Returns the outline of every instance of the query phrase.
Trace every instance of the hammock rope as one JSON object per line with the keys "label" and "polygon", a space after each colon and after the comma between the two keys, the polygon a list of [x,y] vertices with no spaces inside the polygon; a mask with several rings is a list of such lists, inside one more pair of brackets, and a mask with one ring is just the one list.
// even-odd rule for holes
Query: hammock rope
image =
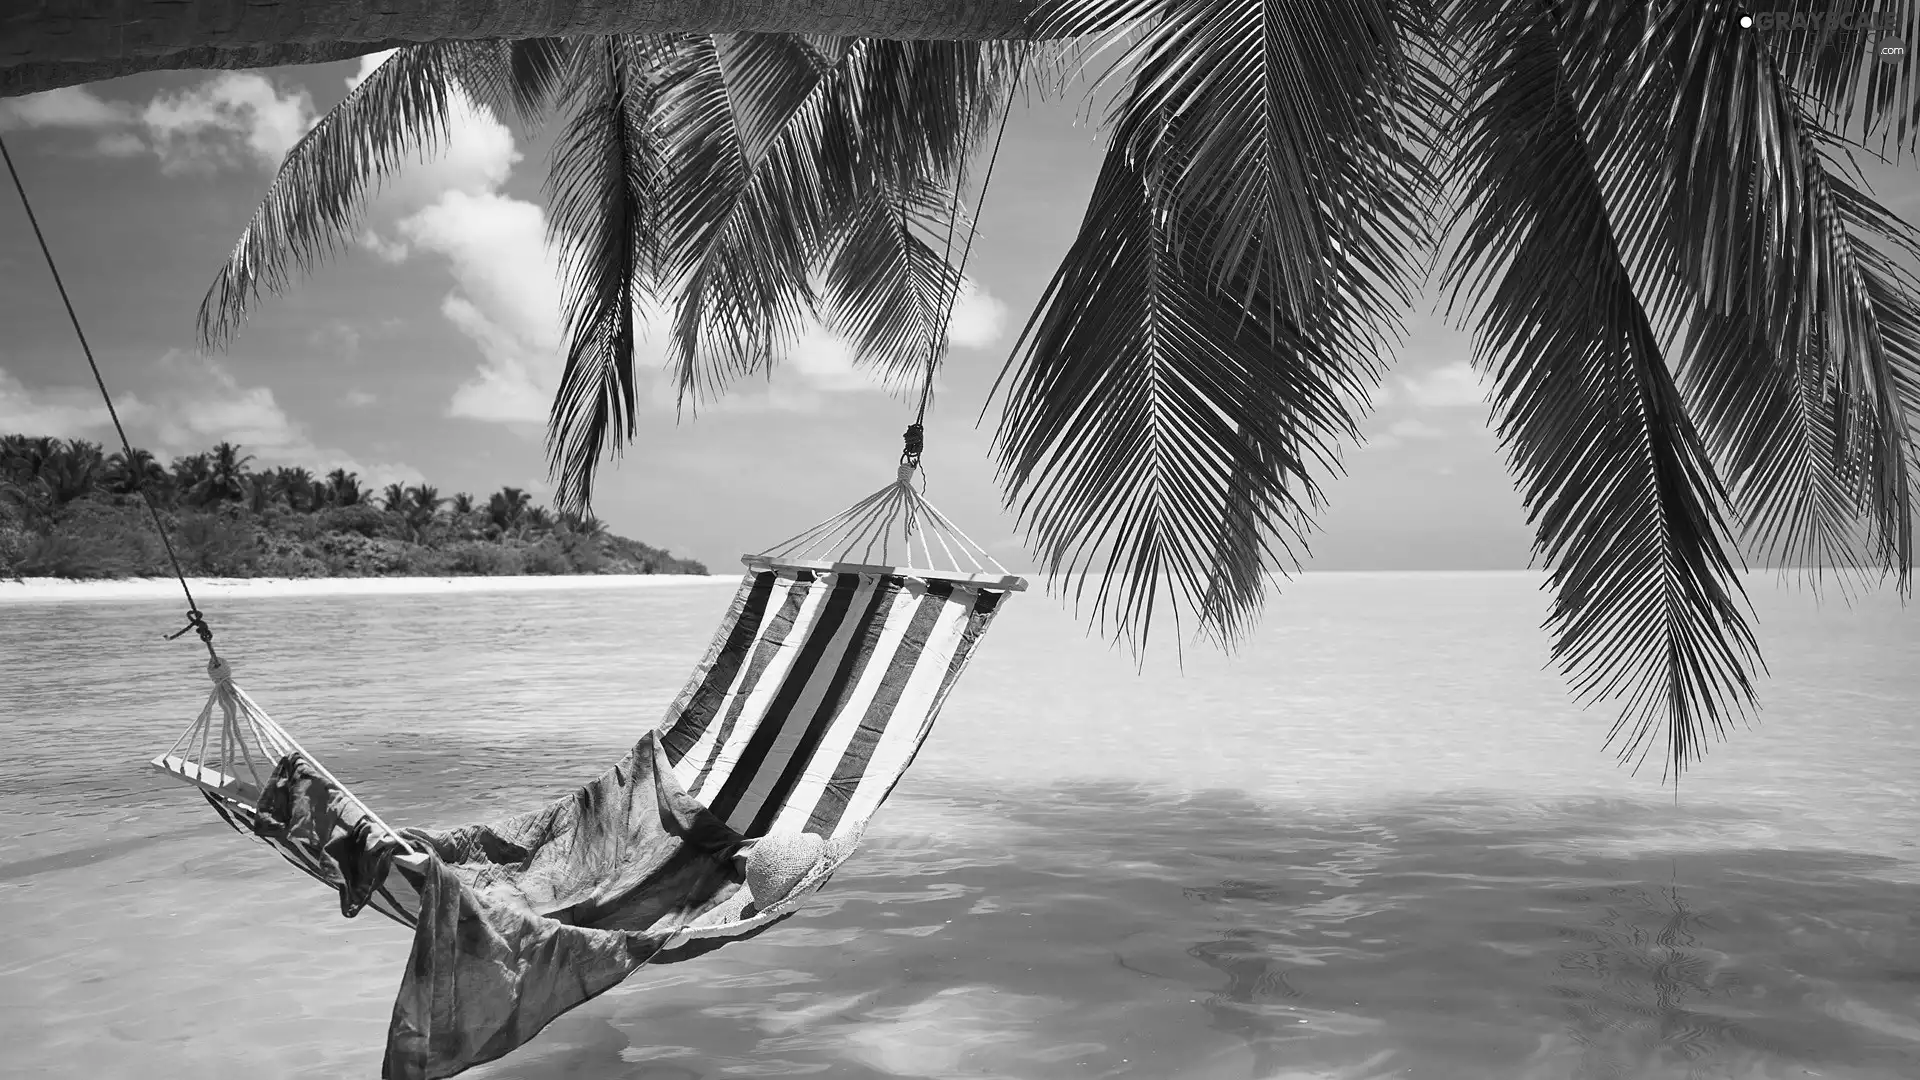
{"label": "hammock rope", "polygon": [[[958,263],[951,261],[967,176],[964,158],[954,184],[942,257],[943,265],[954,265],[953,283],[944,301],[944,312],[931,337],[913,422],[906,428],[895,482],[839,513],[762,553],[742,557],[749,567],[782,563],[877,568],[891,562],[894,527],[900,525],[903,562],[914,562],[913,543],[918,539],[923,567],[978,578],[1018,580],[925,500],[925,422],[938,366],[949,347],[951,322],[964,284],[967,265],[1028,54],[1022,50],[1004,99],[998,125]],[[909,227],[903,184],[900,211],[902,233]],[[981,97],[968,104],[967,128],[972,126]],[[933,544],[939,544],[944,562],[934,555]],[[917,491],[913,480],[916,471],[922,478]]]}
{"label": "hammock rope", "polygon": [[[73,329],[131,468],[137,468],[137,458],[106,385],[60,273],[4,138],[0,136],[0,153]],[[187,601],[187,627],[166,636],[166,640],[175,640],[190,630],[194,631],[207,650],[210,665],[220,660],[213,644],[213,633],[196,603],[176,553],[148,486],[148,478],[144,470],[137,470],[135,486],[142,496],[173,571]]]}
{"label": "hammock rope", "polygon": [[[342,791],[382,834],[398,844],[403,852],[413,855],[414,849],[399,833],[345,789],[317,759],[311,759],[297,740],[234,683],[232,666],[215,649],[212,630],[198,605],[153,497],[145,471],[136,469],[135,486],[141,495],[188,606],[186,626],[164,637],[171,642],[192,630],[208,652],[207,673],[214,687],[194,723],[152,764],[213,794],[247,803],[258,799],[276,762],[293,752],[309,758],[315,771]],[[5,140],[0,137],[0,153],[81,348],[130,467],[139,460],[124,427]],[[219,731],[217,743],[212,736],[217,713]],[[237,774],[242,767],[247,771],[245,780]]]}

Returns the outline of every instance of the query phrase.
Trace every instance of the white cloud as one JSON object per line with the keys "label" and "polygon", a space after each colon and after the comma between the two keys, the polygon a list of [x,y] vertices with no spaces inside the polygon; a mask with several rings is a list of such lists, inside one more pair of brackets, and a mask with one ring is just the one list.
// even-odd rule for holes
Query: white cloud
{"label": "white cloud", "polygon": [[356,88],[377,68],[399,50],[393,49],[363,55],[359,57],[358,70],[344,80],[349,91]]}
{"label": "white cloud", "polygon": [[140,156],[148,152],[148,146],[139,136],[125,131],[116,131],[102,135],[94,144],[94,152],[103,157],[116,157],[123,158]]}
{"label": "white cloud", "polygon": [[184,91],[156,96],[140,113],[140,122],[166,173],[201,170],[233,163],[242,151],[256,163],[270,169],[277,167],[287,151],[310,129],[317,118],[311,98],[304,89],[282,95],[269,79],[256,73],[225,72]]}
{"label": "white cloud", "polygon": [[[255,458],[254,466],[297,465],[321,472],[344,467],[371,483],[421,483],[423,474],[409,465],[390,462],[364,464],[345,451],[316,444],[304,426],[288,416],[269,388],[243,385],[213,358],[171,349],[156,361],[162,387],[149,401],[116,394],[116,406],[133,442],[165,457],[201,452],[222,441],[233,442]],[[69,388],[28,389],[20,380],[0,368],[0,431],[94,439],[112,446],[118,442],[105,409],[91,389]]]}
{"label": "white cloud", "polygon": [[[91,388],[49,388],[36,391],[30,390],[15,376],[0,368],[0,432],[64,438],[98,437],[101,430],[110,427],[110,418],[96,391]],[[131,398],[118,403],[124,416],[142,411],[139,403]]]}
{"label": "white cloud", "polygon": [[1399,380],[1415,404],[1428,408],[1448,408],[1477,406],[1486,403],[1489,389],[1478,372],[1467,361],[1455,361],[1418,377],[1404,377]]}
{"label": "white cloud", "polygon": [[[787,354],[780,368],[797,372],[810,387],[829,393],[884,391],[884,387],[872,367],[855,367],[855,350],[847,340],[816,325],[809,329]],[[774,382],[779,385],[779,369],[775,370]]]}
{"label": "white cloud", "polygon": [[544,215],[537,205],[494,193],[475,195],[451,189],[433,203],[399,222],[399,231],[413,247],[445,258],[458,287],[442,304],[442,314],[478,346],[484,361],[476,377],[457,389],[450,406],[451,415],[505,422],[544,423],[561,354],[560,295],[554,259],[546,244]]}
{"label": "white cloud", "polygon": [[363,248],[371,252],[382,261],[391,264],[397,264],[404,261],[410,253],[409,247],[403,242],[387,238],[375,230],[368,227],[359,237],[358,244]]}
{"label": "white cloud", "polygon": [[272,170],[317,119],[312,100],[304,90],[295,89],[283,94],[270,79],[256,73],[224,72],[185,89],[159,94],[143,106],[105,99],[84,86],[64,88],[0,102],[0,130],[11,127],[60,128],[100,133],[91,146],[96,155],[128,158],[150,152],[159,158],[164,173],[202,172],[247,162]]}
{"label": "white cloud", "polygon": [[970,279],[964,281],[948,325],[949,340],[953,346],[968,348],[984,348],[995,343],[1002,333],[1009,312],[1005,303],[994,297]]}
{"label": "white cloud", "polygon": [[456,389],[448,407],[450,416],[507,423],[539,423],[545,421],[552,392],[544,376],[547,369],[540,355],[502,323],[489,317],[463,296],[454,293],[443,302],[442,312],[453,325],[477,344],[485,360],[476,376]]}
{"label": "white cloud", "polygon": [[0,131],[12,127],[55,127],[93,129],[118,127],[132,123],[137,115],[132,106],[122,102],[107,101],[85,86],[72,86],[0,101]]}

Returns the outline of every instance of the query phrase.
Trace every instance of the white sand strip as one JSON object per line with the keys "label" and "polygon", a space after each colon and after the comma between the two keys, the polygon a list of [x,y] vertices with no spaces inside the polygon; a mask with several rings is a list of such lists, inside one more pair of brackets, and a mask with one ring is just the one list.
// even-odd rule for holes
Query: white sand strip
{"label": "white sand strip", "polygon": [[[738,575],[655,575],[551,575],[428,577],[301,578],[188,578],[196,600],[351,595],[399,595],[428,593],[517,592],[699,585],[718,583],[738,584]],[[90,601],[183,600],[178,581],[168,577],[99,581],[79,581],[51,578],[25,578],[23,582],[0,578],[0,604]]]}

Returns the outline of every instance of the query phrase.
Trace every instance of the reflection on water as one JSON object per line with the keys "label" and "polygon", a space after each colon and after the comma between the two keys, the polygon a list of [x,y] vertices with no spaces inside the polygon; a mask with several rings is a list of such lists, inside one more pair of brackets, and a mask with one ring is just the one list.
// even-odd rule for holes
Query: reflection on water
{"label": "reflection on water", "polygon": [[[1869,728],[1880,741],[1845,762],[1859,780],[1843,799],[1784,753],[1752,781],[1793,797],[1743,800],[1629,788],[1588,745],[1492,747],[1493,766],[1451,762],[1463,782],[1416,783],[1413,764],[1383,760],[1377,792],[1297,737],[1267,749],[1228,699],[1209,702],[1211,731],[1234,746],[1236,783],[1212,790],[1188,782],[1202,767],[1139,747],[1179,745],[1149,680],[1134,711],[1100,718],[1111,745],[1065,720],[955,709],[858,854],[815,905],[777,931],[685,965],[647,972],[562,1018],[520,1052],[468,1074],[480,1080],[760,1077],[1318,1080],[1907,1080],[1920,1075],[1920,876],[1900,840],[1920,832],[1908,795],[1916,735],[1879,712],[1823,714],[1843,753]],[[232,836],[184,791],[135,768],[176,723],[155,724],[155,685],[184,722],[198,688],[148,660],[98,663],[0,694],[16,753],[0,764],[0,1076],[333,1077],[375,1075],[408,933],[377,918],[339,919],[336,905],[263,848]],[[376,612],[315,602],[257,615],[264,700],[395,822],[445,824],[517,812],[594,773],[666,702],[725,592],[620,601],[568,598],[582,613],[511,597],[521,629],[505,635],[481,597]],[[0,614],[0,661],[111,637],[126,613],[72,611],[30,633]],[[1033,644],[1011,619],[1000,670],[974,707],[1076,677],[1053,656],[1023,675]],[[1557,796],[1528,774],[1504,778],[1517,761],[1598,776]],[[270,631],[269,615],[342,634],[309,651]],[[1426,756],[1473,736],[1458,725],[1431,731]],[[1021,722],[1049,736],[1014,748],[1008,734]]]}

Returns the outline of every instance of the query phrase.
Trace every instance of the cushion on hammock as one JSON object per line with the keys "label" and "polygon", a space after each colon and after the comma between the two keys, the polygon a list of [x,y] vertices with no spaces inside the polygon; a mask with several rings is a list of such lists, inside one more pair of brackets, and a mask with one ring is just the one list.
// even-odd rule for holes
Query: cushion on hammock
{"label": "cushion on hammock", "polygon": [[815,832],[797,833],[770,833],[758,839],[749,850],[745,870],[746,883],[755,907],[764,908],[785,898],[818,862],[826,844],[825,839]]}

